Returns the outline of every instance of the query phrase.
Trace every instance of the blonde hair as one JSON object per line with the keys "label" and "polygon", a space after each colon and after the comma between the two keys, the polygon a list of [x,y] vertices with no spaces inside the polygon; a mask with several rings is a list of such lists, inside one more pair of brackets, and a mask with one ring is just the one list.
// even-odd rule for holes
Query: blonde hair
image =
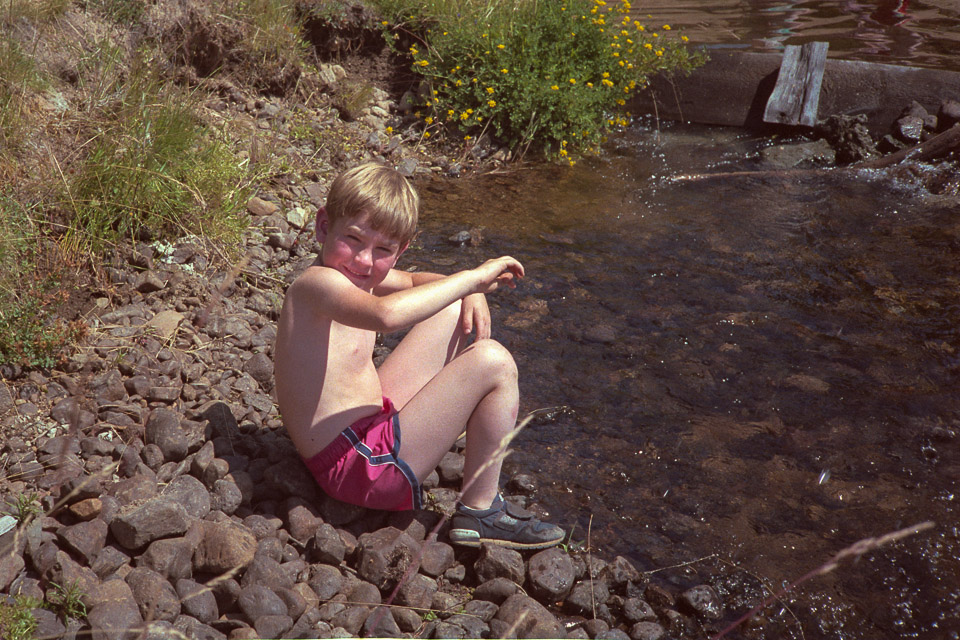
{"label": "blonde hair", "polygon": [[326,210],[331,226],[341,219],[349,219],[366,215],[371,227],[403,244],[409,242],[415,235],[418,222],[419,196],[403,175],[391,167],[375,162],[369,162],[353,168],[339,175],[332,184],[326,202]]}

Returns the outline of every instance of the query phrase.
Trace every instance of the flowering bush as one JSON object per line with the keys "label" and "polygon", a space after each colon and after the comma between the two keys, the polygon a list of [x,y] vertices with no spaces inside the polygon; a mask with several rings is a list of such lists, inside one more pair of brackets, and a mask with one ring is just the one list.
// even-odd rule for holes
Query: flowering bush
{"label": "flowering bush", "polygon": [[487,131],[510,148],[538,146],[548,154],[569,160],[572,153],[593,151],[611,128],[627,124],[630,115],[623,110],[633,94],[644,86],[649,75],[660,70],[688,70],[702,62],[702,55],[688,48],[686,36],[677,36],[668,24],[653,28],[630,17],[630,0],[524,0],[450,3],[443,0],[424,0],[412,7],[410,1],[396,0],[392,4],[393,22],[387,22],[388,38],[406,45],[415,72],[427,79],[429,88],[420,109],[427,130],[458,130],[468,142]]}

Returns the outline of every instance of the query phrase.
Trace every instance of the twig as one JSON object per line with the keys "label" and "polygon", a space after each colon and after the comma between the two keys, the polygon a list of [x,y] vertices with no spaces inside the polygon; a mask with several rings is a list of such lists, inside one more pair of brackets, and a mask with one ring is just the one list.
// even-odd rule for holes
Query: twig
{"label": "twig", "polygon": [[744,622],[751,618],[764,608],[798,586],[814,577],[828,573],[836,569],[841,561],[852,556],[858,557],[868,552],[876,549],[890,542],[894,542],[932,528],[935,524],[929,520],[917,525],[886,534],[882,536],[863,539],[840,551],[825,563],[797,579],[778,592],[773,594],[714,636],[709,640],[719,640]]}

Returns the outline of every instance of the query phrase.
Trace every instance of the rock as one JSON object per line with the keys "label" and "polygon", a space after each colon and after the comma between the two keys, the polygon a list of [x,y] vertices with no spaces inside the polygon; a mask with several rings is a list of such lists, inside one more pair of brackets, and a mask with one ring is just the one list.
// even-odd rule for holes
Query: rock
{"label": "rock", "polygon": [[456,562],[454,549],[451,545],[437,541],[430,541],[422,544],[422,553],[420,565],[420,571],[429,576],[434,577],[438,577],[446,572],[449,568],[453,567]]}
{"label": "rock", "polygon": [[666,629],[656,622],[645,621],[635,623],[631,628],[629,634],[630,640],[660,640],[666,636]]}
{"label": "rock", "polygon": [[937,115],[938,131],[945,131],[951,128],[960,121],[960,101],[948,100],[941,105]]}
{"label": "rock", "polygon": [[63,543],[66,548],[82,558],[88,566],[92,565],[97,556],[105,545],[108,532],[108,526],[104,521],[96,519],[61,528],[57,532],[58,539]]}
{"label": "rock", "polygon": [[122,601],[111,601],[96,605],[88,609],[86,618],[90,628],[91,638],[95,640],[134,640],[140,636],[139,631],[144,622],[138,606],[133,602],[132,593],[129,599]]}
{"label": "rock", "polygon": [[465,460],[462,454],[451,452],[446,452],[442,458],[438,466],[438,470],[441,480],[448,483],[460,482],[463,478],[463,472]]}
{"label": "rock", "polygon": [[573,586],[575,578],[575,571],[573,562],[568,553],[555,547],[538,552],[530,558],[527,570],[531,592],[535,597],[548,602],[555,602],[562,601],[569,593]]}
{"label": "rock", "polygon": [[0,557],[0,591],[4,591],[24,568],[25,564],[24,560],[19,554],[13,553],[3,553]]}
{"label": "rock", "polygon": [[266,353],[259,353],[252,356],[243,366],[243,371],[251,376],[259,385],[263,389],[267,391],[271,390],[273,386],[273,381],[274,369],[272,360]]}
{"label": "rock", "polygon": [[831,165],[836,161],[836,153],[828,141],[822,138],[815,141],[805,143],[774,145],[763,148],[760,152],[760,161],[762,166],[768,169],[789,169],[799,167],[807,167]]}
{"label": "rock", "polygon": [[252,584],[241,589],[237,603],[249,620],[254,621],[263,616],[270,615],[287,615],[287,606],[279,596],[271,589],[261,584]]}
{"label": "rock", "polygon": [[498,577],[484,582],[478,586],[474,592],[474,597],[480,600],[492,602],[495,604],[500,604],[508,598],[519,591],[519,587],[515,581],[502,577]]}
{"label": "rock", "polygon": [[296,502],[288,509],[286,521],[287,525],[287,529],[291,536],[296,540],[304,543],[312,538],[316,532],[322,521],[317,515],[315,515],[308,504],[295,498]]}
{"label": "rock", "polygon": [[606,580],[596,580],[592,583],[588,580],[583,580],[575,584],[566,598],[564,602],[564,607],[573,613],[583,615],[591,615],[594,607],[598,604],[605,604],[610,598]]}
{"label": "rock", "polygon": [[244,527],[231,521],[217,522],[200,521],[202,538],[194,554],[193,561],[194,571],[220,574],[233,570],[243,570],[253,561],[257,545],[256,537]]}
{"label": "rock", "polygon": [[78,520],[84,521],[88,521],[98,517],[102,513],[103,503],[99,498],[89,498],[70,505],[68,509],[72,516]]}
{"label": "rock", "polygon": [[500,577],[506,578],[521,586],[525,576],[525,568],[523,558],[518,551],[484,542],[481,546],[479,557],[473,566],[479,579],[484,582]]}
{"label": "rock", "polygon": [[436,580],[425,575],[417,573],[409,577],[400,588],[397,597],[397,602],[401,605],[423,610],[429,609],[432,604],[434,595],[438,590],[438,585]]}
{"label": "rock", "polygon": [[388,527],[361,535],[357,552],[357,572],[360,577],[381,588],[385,588],[400,578],[419,551],[419,544],[408,535],[393,527]]}
{"label": "rock", "polygon": [[225,479],[219,479],[214,482],[213,491],[211,495],[211,508],[215,509],[222,512],[227,515],[231,515],[243,504],[244,498],[243,493],[239,486],[233,481]]}
{"label": "rock", "polygon": [[260,638],[280,638],[285,637],[285,633],[293,626],[294,620],[289,616],[284,613],[279,615],[267,615],[257,618],[254,623],[254,627],[257,633]]}
{"label": "rock", "polygon": [[122,508],[110,525],[110,531],[118,542],[126,549],[135,550],[157,539],[183,534],[188,528],[190,518],[183,506],[163,496],[159,496],[148,500],[140,505],[132,505]]}
{"label": "rock", "polygon": [[143,294],[149,294],[164,289],[168,283],[158,274],[150,269],[140,274],[136,279],[134,286],[137,291]]}
{"label": "rock", "polygon": [[184,320],[184,316],[180,313],[171,309],[167,309],[156,314],[143,325],[143,330],[164,340],[169,340],[175,335],[180,324]]}
{"label": "rock", "polygon": [[180,425],[180,417],[174,411],[166,409],[155,409],[148,418],[145,427],[145,444],[157,444],[163,453],[165,460],[178,462],[186,456],[188,449],[187,438]]}
{"label": "rock", "polygon": [[162,491],[160,495],[178,503],[183,506],[188,516],[194,519],[204,518],[211,511],[211,498],[203,484],[192,475],[180,475],[172,480]]}
{"label": "rock", "polygon": [[918,144],[921,140],[924,129],[924,121],[922,117],[912,116],[906,116],[897,120],[894,125],[893,135],[899,140],[910,146]]}
{"label": "rock", "polygon": [[146,550],[138,559],[138,566],[150,568],[166,578],[173,580],[191,578],[193,574],[193,568],[192,557],[197,544],[196,537],[186,536],[182,537],[161,539],[150,543]]}
{"label": "rock", "polygon": [[724,607],[722,601],[716,591],[710,585],[699,585],[684,591],[679,598],[679,605],[686,611],[699,617],[714,620],[719,619],[723,617]]}
{"label": "rock", "polygon": [[501,606],[494,619],[502,621],[511,627],[516,626],[516,637],[525,638],[563,638],[566,634],[563,626],[556,617],[543,606],[531,597],[521,593],[517,593],[509,597]]}
{"label": "rock", "polygon": [[325,601],[329,600],[339,592],[343,583],[343,575],[337,568],[329,565],[319,564],[310,566],[310,576],[308,580],[308,584],[315,593],[320,601]]}
{"label": "rock", "polygon": [[192,617],[205,624],[211,624],[220,616],[215,596],[209,588],[190,579],[182,578],[176,581],[175,588],[177,594],[181,600],[183,613]]}
{"label": "rock", "polygon": [[339,533],[330,524],[323,523],[318,526],[315,534],[309,545],[309,553],[312,561],[337,566],[344,561],[346,554],[346,547]]}
{"label": "rock", "polygon": [[259,197],[254,196],[247,202],[247,209],[250,214],[254,216],[269,216],[279,211],[279,206],[272,202],[263,199]]}
{"label": "rock", "polygon": [[146,620],[165,620],[171,622],[180,614],[181,609],[180,600],[172,585],[162,576],[153,570],[138,566],[127,575],[126,581],[140,610],[141,616]]}
{"label": "rock", "polygon": [[254,584],[259,584],[267,587],[275,591],[281,588],[292,588],[296,581],[281,569],[278,561],[263,554],[258,553],[247,567],[241,579],[241,586],[245,587]]}
{"label": "rock", "polygon": [[393,615],[392,609],[384,607],[378,607],[367,617],[362,628],[364,638],[396,638],[401,635],[401,631]]}
{"label": "rock", "polygon": [[635,597],[624,599],[623,612],[627,620],[631,622],[656,621],[657,617],[656,613],[648,603],[640,598]]}

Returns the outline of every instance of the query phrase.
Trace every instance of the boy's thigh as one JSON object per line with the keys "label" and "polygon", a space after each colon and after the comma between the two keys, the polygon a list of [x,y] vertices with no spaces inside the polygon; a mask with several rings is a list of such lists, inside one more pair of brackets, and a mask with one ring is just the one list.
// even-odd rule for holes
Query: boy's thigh
{"label": "boy's thigh", "polygon": [[389,398],[397,408],[402,408],[415,395],[448,363],[464,348],[466,339],[459,327],[460,306],[457,302],[412,328],[382,363],[378,370],[383,395]]}

